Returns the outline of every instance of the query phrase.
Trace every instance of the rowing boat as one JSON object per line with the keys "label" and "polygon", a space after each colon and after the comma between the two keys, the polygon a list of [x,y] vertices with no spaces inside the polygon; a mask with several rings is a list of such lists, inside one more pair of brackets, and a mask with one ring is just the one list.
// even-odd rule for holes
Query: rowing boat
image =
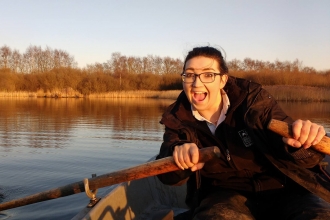
{"label": "rowing boat", "polygon": [[[186,186],[168,186],[161,183],[155,175],[147,178],[126,182],[110,187],[104,197],[93,207],[86,207],[71,220],[97,220],[101,219],[118,220],[118,219],[125,220],[133,220],[149,219],[153,220],[166,219],[173,219],[174,216],[188,210],[188,208],[184,202],[186,193]],[[329,162],[321,162],[325,169]]]}
{"label": "rowing boat", "polygon": [[185,185],[181,186],[168,186],[161,183],[155,175],[147,178],[126,182],[110,187],[104,197],[93,207],[86,207],[71,220],[89,220],[108,219],[110,220],[115,219],[128,220],[135,219],[133,220],[146,219],[173,219],[173,216],[186,211],[188,208],[185,203],[186,187]]}
{"label": "rowing boat", "polygon": [[[168,186],[161,183],[155,175],[147,178],[121,183],[110,187],[106,193],[94,207],[86,207],[71,220],[89,220],[110,219],[108,220],[117,219],[125,220],[158,219],[174,219],[172,217],[188,210],[188,208],[185,203],[186,185],[178,186]],[[328,162],[323,161],[319,164],[326,169],[328,166]]]}

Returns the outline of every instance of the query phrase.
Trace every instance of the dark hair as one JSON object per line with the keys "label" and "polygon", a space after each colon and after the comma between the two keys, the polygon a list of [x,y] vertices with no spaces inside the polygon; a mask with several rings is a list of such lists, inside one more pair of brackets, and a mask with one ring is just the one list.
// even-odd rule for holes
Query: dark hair
{"label": "dark hair", "polygon": [[186,62],[191,59],[195,57],[202,56],[206,57],[211,58],[217,61],[219,65],[220,72],[224,74],[228,73],[228,68],[224,59],[221,52],[217,49],[213,47],[205,46],[203,47],[197,47],[193,48],[193,50],[189,52],[188,53],[186,57],[184,62],[183,71],[185,70]]}

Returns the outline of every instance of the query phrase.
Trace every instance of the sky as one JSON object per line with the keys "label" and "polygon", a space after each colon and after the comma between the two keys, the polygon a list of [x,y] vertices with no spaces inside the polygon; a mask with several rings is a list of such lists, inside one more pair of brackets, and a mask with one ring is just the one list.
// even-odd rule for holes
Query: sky
{"label": "sky", "polygon": [[297,59],[305,66],[311,67],[321,71],[330,69],[330,0],[189,0],[89,0],[0,0],[0,47],[5,45],[23,54],[29,46],[40,46],[44,49],[48,48],[64,50],[73,56],[79,67],[85,67],[89,64],[102,63],[111,59],[111,54],[119,51],[122,55],[143,57],[150,55],[183,59],[187,53],[194,47],[208,45],[223,49],[228,61],[235,59],[242,60],[246,58],[272,62],[276,60],[292,62]]}

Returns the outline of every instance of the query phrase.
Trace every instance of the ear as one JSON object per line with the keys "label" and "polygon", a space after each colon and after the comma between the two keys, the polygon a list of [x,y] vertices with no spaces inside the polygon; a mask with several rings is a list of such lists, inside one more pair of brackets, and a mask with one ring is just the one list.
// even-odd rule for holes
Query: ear
{"label": "ear", "polygon": [[225,85],[226,84],[228,79],[228,75],[226,74],[222,76],[220,80],[221,80],[221,85],[222,83],[224,87]]}

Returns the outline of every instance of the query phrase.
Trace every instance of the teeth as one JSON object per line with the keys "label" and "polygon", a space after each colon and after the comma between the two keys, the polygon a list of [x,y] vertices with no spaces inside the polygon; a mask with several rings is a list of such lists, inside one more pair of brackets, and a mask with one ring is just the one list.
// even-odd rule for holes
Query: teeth
{"label": "teeth", "polygon": [[205,92],[194,92],[198,94],[203,94]]}

